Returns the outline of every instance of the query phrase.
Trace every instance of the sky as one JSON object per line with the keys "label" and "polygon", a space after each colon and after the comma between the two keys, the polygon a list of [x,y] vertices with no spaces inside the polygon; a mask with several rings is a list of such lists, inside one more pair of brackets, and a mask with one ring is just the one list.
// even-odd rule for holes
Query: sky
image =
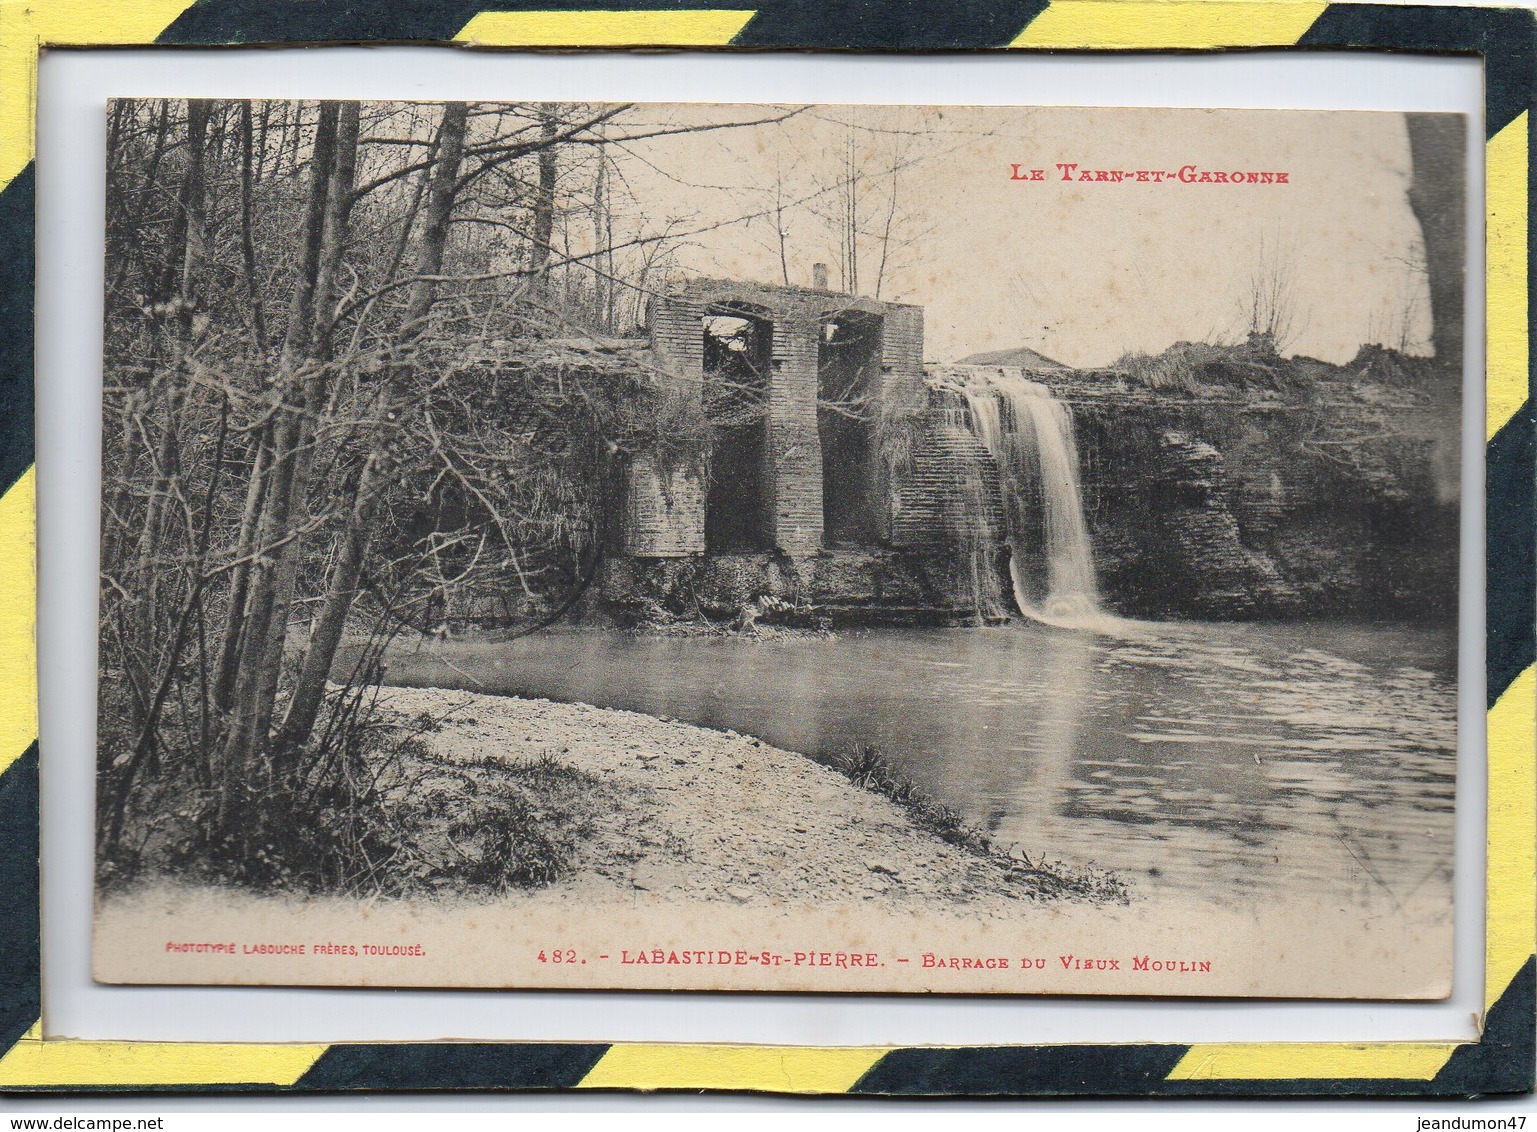
{"label": "sky", "polygon": [[[829,263],[833,287],[840,285],[840,239],[849,169],[858,176],[859,294],[925,306],[928,361],[1024,345],[1073,366],[1106,365],[1127,352],[1157,353],[1177,341],[1241,340],[1249,327],[1254,280],[1280,285],[1287,331],[1282,350],[1342,363],[1370,340],[1427,352],[1430,324],[1419,227],[1408,205],[1409,147],[1402,115],[1360,112],[976,107],[809,107],[777,123],[635,141],[614,156],[631,222],[650,232],[688,233],[672,256],[680,272],[781,283],[781,241],[791,283],[810,285],[814,262]],[[760,119],[788,109],[695,104],[637,107],[625,117],[627,131],[647,122],[692,125]],[[1157,182],[1151,172],[1185,168],[1287,173],[1285,184]],[[1059,163],[1089,170],[1151,171],[1147,181],[1065,180]],[[776,198],[783,206],[783,224],[773,221]]]}

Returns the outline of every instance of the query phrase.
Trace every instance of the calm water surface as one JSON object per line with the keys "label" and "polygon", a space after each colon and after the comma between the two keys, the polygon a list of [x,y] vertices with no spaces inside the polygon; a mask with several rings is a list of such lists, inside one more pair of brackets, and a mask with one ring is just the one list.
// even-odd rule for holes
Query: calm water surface
{"label": "calm water surface", "polygon": [[1031,855],[1117,870],[1142,894],[1172,892],[1226,902],[1266,902],[1282,894],[1320,896],[1329,904],[1395,910],[1409,903],[1450,901],[1456,726],[1455,633],[1405,629],[1124,623],[1111,635],[1016,624],[984,628],[849,631],[829,640],[670,639],[581,630],[549,632],[510,642],[459,640],[399,648],[389,658],[389,682],[541,697],[628,709],[756,735],[777,746],[812,753],[870,743],[886,753],[930,794]]}

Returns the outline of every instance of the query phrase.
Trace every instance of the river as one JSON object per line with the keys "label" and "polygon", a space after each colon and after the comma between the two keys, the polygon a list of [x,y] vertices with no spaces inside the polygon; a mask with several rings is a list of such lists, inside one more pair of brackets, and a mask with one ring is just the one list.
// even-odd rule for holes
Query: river
{"label": "river", "polygon": [[388,682],[592,703],[740,731],[792,750],[814,754],[862,743],[878,747],[932,796],[1033,857],[1114,869],[1142,892],[1260,905],[1298,897],[1386,914],[1410,904],[1450,907],[1456,731],[1455,636],[1449,632],[1405,628],[1121,623],[1113,634],[1063,630],[1028,623],[978,628],[853,630],[828,638],[757,641],[731,637],[671,638],[577,629],[551,631],[509,642],[463,639],[399,646],[388,656]]}

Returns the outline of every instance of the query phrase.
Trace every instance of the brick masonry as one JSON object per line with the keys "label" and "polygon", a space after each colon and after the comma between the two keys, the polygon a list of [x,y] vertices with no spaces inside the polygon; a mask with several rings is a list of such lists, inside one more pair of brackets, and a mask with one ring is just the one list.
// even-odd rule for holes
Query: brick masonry
{"label": "brick masonry", "polygon": [[[865,299],[826,291],[696,278],[653,300],[651,311],[651,346],[659,366],[675,381],[703,390],[703,319],[710,310],[728,304],[770,321],[773,327],[772,358],[768,397],[769,481],[776,549],[794,558],[817,554],[823,547],[823,464],[817,416],[819,342],[822,324],[828,316],[852,309],[882,318],[881,368],[877,397],[884,419],[922,413],[925,397],[923,381],[923,308]],[[704,494],[699,471],[678,473],[667,483],[646,460],[637,460],[631,473],[622,546],[625,553],[646,557],[679,556],[704,552]],[[881,529],[890,531],[892,505],[901,486],[887,477],[883,485],[887,499]]]}
{"label": "brick masonry", "polygon": [[1001,483],[996,461],[983,444],[962,424],[958,410],[936,409],[926,413],[923,433],[913,452],[911,473],[895,488],[890,543],[895,546],[934,553],[969,545],[979,547],[1001,543],[1003,532]]}
{"label": "brick masonry", "polygon": [[642,453],[631,463],[620,545],[625,554],[637,557],[680,557],[704,553],[704,489],[696,471],[687,468],[659,469],[653,457]]}
{"label": "brick masonry", "polygon": [[771,478],[773,485],[776,547],[793,557],[813,554],[821,547],[823,531],[823,466],[817,419],[817,373],[819,320],[802,310],[791,311],[775,322],[769,404]]}
{"label": "brick masonry", "polygon": [[[801,577],[818,609],[889,607],[910,616],[921,606],[962,618],[978,615],[974,584],[955,582],[985,557],[1001,521],[997,470],[985,448],[943,407],[932,405],[924,374],[924,312],[920,306],[881,302],[827,291],[695,278],[652,300],[650,324],[652,354],[665,374],[701,396],[704,386],[704,317],[723,308],[748,314],[773,325],[767,405],[767,458],[774,552],[763,562],[782,562],[788,577]],[[875,413],[879,545],[831,554],[824,544],[824,464],[818,420],[819,351],[826,319],[850,310],[881,318],[881,334]],[[735,557],[706,554],[705,516],[708,494],[703,467],[661,470],[645,455],[631,466],[619,548],[635,565],[611,568],[603,590],[622,606],[639,579],[660,577],[643,562],[699,558],[707,574],[710,561]],[[707,593],[723,588],[693,572],[679,576]],[[779,594],[754,582],[751,595],[728,586],[732,599]],[[929,580],[899,587],[897,578]]]}
{"label": "brick masonry", "polygon": [[922,409],[926,400],[923,369],[924,333],[923,308],[915,306],[890,304],[885,316],[882,352],[882,379],[881,398],[888,412],[912,412]]}

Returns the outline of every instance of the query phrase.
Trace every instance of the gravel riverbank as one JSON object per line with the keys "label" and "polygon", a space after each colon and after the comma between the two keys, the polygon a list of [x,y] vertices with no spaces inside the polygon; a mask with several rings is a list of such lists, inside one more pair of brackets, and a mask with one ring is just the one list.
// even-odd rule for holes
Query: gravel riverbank
{"label": "gravel riverbank", "polygon": [[[645,892],[665,900],[715,900],[739,904],[862,901],[895,909],[918,905],[963,906],[967,914],[1014,915],[1022,901],[1041,900],[1064,891],[1062,874],[949,843],[915,823],[910,809],[853,784],[843,775],[800,754],[778,749],[751,737],[620,710],[436,689],[387,688],[379,705],[402,721],[431,717],[439,722],[418,735],[434,757],[457,763],[524,762],[547,757],[596,781],[578,820],[582,832],[570,867],[554,887],[591,900]],[[1110,891],[1070,878],[1067,890],[1108,900]]]}

